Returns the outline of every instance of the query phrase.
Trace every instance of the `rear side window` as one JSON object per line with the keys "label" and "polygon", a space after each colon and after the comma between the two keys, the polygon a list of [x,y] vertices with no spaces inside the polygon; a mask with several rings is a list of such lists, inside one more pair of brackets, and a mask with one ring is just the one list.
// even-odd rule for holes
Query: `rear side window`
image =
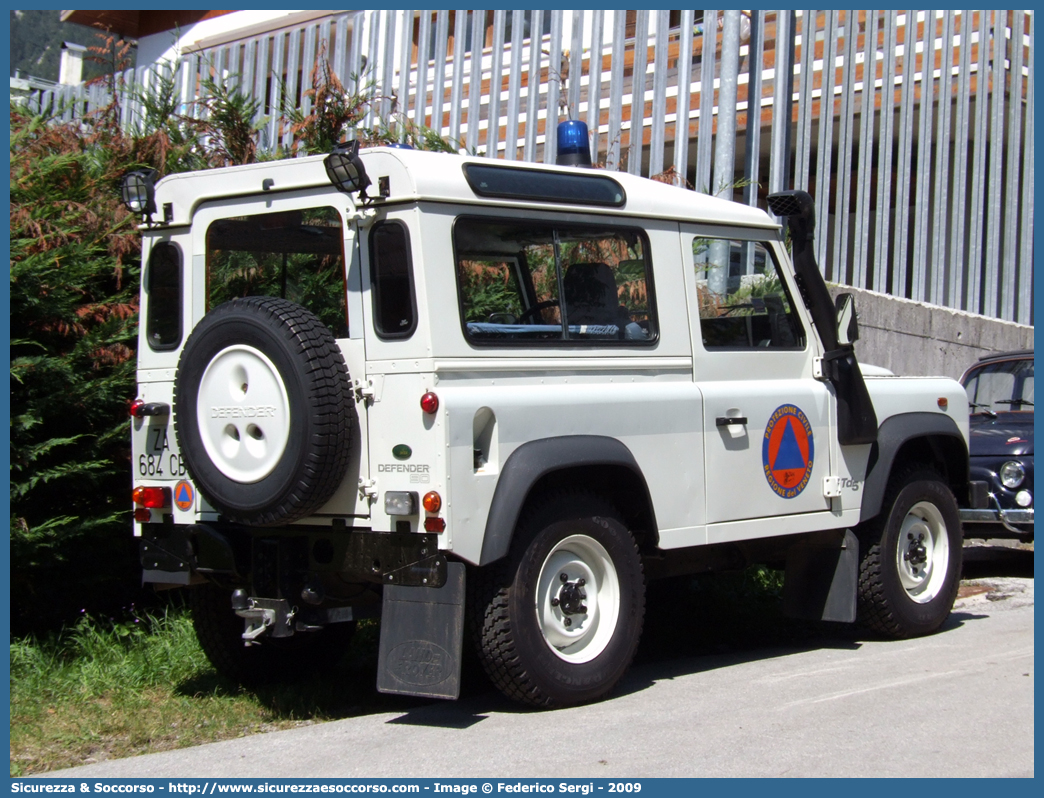
{"label": "rear side window", "polygon": [[416,327],[416,305],[413,282],[409,235],[406,226],[396,221],[390,221],[374,226],[370,241],[371,279],[375,331],[379,337],[386,339],[401,339],[411,337]]}
{"label": "rear side window", "polygon": [[654,343],[657,336],[647,238],[641,230],[625,227],[559,224],[552,222],[465,218],[458,219],[454,231],[456,270],[465,336],[474,343],[513,343],[554,342],[638,345]]}
{"label": "rear side window", "polygon": [[148,261],[145,283],[145,289],[148,299],[148,311],[146,321],[146,340],[152,350],[167,350],[176,348],[181,340],[181,307],[182,261],[180,248],[169,242],[160,242],[153,247]]}
{"label": "rear side window", "polygon": [[237,297],[256,296],[281,297],[302,305],[318,317],[337,338],[348,337],[348,325],[341,217],[332,206],[221,219],[213,222],[207,230],[207,253],[208,309]]}

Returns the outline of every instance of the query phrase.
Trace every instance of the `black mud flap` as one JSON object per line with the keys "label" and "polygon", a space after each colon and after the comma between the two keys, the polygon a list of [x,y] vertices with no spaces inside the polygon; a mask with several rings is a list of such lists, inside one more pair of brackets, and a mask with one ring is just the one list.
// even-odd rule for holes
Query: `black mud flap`
{"label": "black mud flap", "polygon": [[446,584],[440,588],[384,585],[377,685],[378,692],[436,698],[455,699],[459,696],[465,591],[465,565],[451,561],[447,566]]}
{"label": "black mud flap", "polygon": [[811,541],[791,547],[787,554],[783,601],[785,615],[792,618],[853,623],[856,618],[856,602],[859,560],[858,538],[851,529],[845,531],[842,539],[839,535],[836,541]]}
{"label": "black mud flap", "polygon": [[195,563],[195,557],[187,536],[182,528],[148,525],[139,540],[139,551],[142,568],[142,584],[151,583],[158,588],[180,586],[192,584],[192,568]]}

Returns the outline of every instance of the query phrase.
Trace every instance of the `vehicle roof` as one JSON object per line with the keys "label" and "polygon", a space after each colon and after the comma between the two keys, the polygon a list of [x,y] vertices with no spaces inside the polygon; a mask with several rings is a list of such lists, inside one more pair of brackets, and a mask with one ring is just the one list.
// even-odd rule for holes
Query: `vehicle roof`
{"label": "vehicle roof", "polygon": [[[622,186],[626,195],[625,204],[621,207],[556,203],[541,201],[479,197],[465,179],[463,166],[468,163],[591,176],[591,169],[508,161],[389,147],[361,149],[360,155],[373,183],[369,190],[371,195],[377,194],[379,177],[387,177],[390,190],[386,203],[405,201],[440,201],[489,206],[594,212],[600,215],[634,216],[779,230],[779,225],[763,210],[630,174],[605,170],[594,170],[597,174],[612,178]],[[239,196],[244,197],[310,188],[332,190],[323,165],[323,155],[170,175],[157,184],[156,195],[161,218],[164,203],[172,204],[173,225],[189,224],[196,208],[203,202]]]}
{"label": "vehicle roof", "polygon": [[979,358],[977,364],[998,360],[1002,360],[1020,358],[1032,358],[1034,355],[1034,350],[1031,349],[1027,350],[1016,350],[1005,352],[988,354]]}

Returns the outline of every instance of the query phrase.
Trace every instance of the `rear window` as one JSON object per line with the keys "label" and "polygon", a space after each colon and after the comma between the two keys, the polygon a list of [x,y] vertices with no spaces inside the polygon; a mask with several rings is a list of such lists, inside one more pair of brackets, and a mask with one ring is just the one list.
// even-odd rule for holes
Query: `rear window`
{"label": "rear window", "polygon": [[414,290],[409,234],[405,225],[395,220],[376,225],[371,233],[370,244],[372,297],[374,313],[374,328],[379,337],[386,339],[401,339],[410,337],[416,328],[416,304]]}
{"label": "rear window", "polygon": [[181,341],[181,305],[182,261],[180,248],[169,242],[160,242],[153,247],[149,258],[144,282],[148,303],[148,310],[145,322],[146,339],[151,349],[160,351],[176,348]]}
{"label": "rear window", "polygon": [[502,344],[565,343],[615,345],[649,345],[658,338],[647,241],[642,230],[615,226],[571,225],[550,222],[460,218],[454,228],[455,261],[463,325],[466,337],[476,343]]}
{"label": "rear window", "polygon": [[314,314],[339,338],[348,337],[348,326],[342,228],[340,216],[332,206],[219,219],[213,222],[207,230],[207,275],[208,309],[238,297],[255,296],[272,296],[284,298],[304,306]]}

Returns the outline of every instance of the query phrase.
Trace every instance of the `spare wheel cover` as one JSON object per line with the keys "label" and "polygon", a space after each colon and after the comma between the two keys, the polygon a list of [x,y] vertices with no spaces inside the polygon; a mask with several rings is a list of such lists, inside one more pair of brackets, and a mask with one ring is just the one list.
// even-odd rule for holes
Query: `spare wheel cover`
{"label": "spare wheel cover", "polygon": [[202,442],[209,459],[220,472],[233,481],[245,484],[259,481],[272,473],[286,450],[291,424],[291,408],[285,385],[277,368],[264,353],[250,346],[238,344],[220,351],[204,370],[197,395],[197,415]]}

